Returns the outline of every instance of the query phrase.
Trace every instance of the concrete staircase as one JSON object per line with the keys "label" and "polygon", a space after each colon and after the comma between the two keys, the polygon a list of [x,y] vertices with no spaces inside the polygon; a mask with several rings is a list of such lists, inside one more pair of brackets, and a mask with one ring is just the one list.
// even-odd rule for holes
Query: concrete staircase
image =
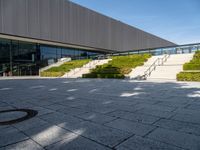
{"label": "concrete staircase", "polygon": [[87,64],[80,68],[78,68],[74,69],[62,76],[64,78],[81,78],[83,74],[86,74],[90,72],[90,69],[93,69],[97,67],[95,66],[102,65],[107,63],[112,59],[105,59],[101,60],[95,60],[91,61]]}
{"label": "concrete staircase", "polygon": [[159,79],[172,80],[176,80],[176,76],[179,72],[183,71],[183,65],[187,62],[188,62],[192,59],[194,54],[176,54],[174,55],[170,55],[170,56],[166,62],[161,66],[157,66],[155,72],[154,70],[149,78],[148,76],[148,80],[151,79]]}
{"label": "concrete staircase", "polygon": [[[156,66],[156,68],[147,79],[148,80],[156,80],[154,79],[163,80],[176,80],[176,75],[180,72],[182,71],[183,64],[190,61],[192,58],[194,54],[173,54],[175,55],[170,55],[170,56],[164,64],[159,66]],[[164,56],[165,55],[162,55],[158,56],[153,56],[142,66],[136,68],[132,70],[132,72],[127,76],[131,79],[138,79],[138,77],[144,75],[144,72],[159,58],[163,58]]]}
{"label": "concrete staircase", "polygon": [[155,62],[158,58],[162,58],[164,56],[162,55],[160,56],[153,56],[150,58],[149,58],[147,62],[145,62],[143,66],[135,67],[137,68],[131,70],[133,71],[129,72],[131,73],[127,75],[128,78],[133,79],[137,79],[141,76],[145,74],[143,73]]}

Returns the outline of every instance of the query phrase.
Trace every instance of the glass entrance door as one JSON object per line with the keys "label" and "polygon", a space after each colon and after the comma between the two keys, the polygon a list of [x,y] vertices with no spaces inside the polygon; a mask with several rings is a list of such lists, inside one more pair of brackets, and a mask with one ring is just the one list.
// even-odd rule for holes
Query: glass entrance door
{"label": "glass entrance door", "polygon": [[12,74],[15,76],[29,76],[38,75],[38,68],[36,62],[36,45],[34,44],[18,42],[13,42],[12,45],[12,52],[13,52],[12,56],[13,61],[12,62]]}
{"label": "glass entrance door", "polygon": [[31,76],[38,75],[39,73],[39,68],[37,64],[37,53],[36,44],[27,43],[23,43],[21,42],[8,40],[0,39],[0,76]]}
{"label": "glass entrance door", "polygon": [[10,41],[8,40],[0,40],[0,76],[7,76],[11,75],[11,64],[10,66],[11,62],[10,64],[11,59],[10,54]]}

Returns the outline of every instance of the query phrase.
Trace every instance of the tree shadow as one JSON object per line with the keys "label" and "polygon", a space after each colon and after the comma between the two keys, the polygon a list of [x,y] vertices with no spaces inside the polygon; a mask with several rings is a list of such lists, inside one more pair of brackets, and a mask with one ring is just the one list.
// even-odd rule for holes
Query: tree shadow
{"label": "tree shadow", "polygon": [[[127,132],[126,126],[118,128],[114,125],[109,127],[108,124],[114,122],[115,120],[122,119],[143,125],[155,126],[152,122],[150,123],[143,122],[143,115],[160,119],[170,119],[177,115],[181,114],[194,116],[195,115],[200,115],[200,98],[200,83],[194,82],[151,82],[145,81],[141,82],[128,80],[91,79],[58,79],[50,80],[18,80],[10,82],[0,81],[0,89],[9,88],[9,90],[0,90],[1,95],[0,100],[4,105],[16,107],[33,107],[26,104],[32,104],[36,109],[38,105],[42,109],[47,109],[52,111],[37,116],[36,120],[29,120],[29,123],[23,122],[24,123],[14,125],[14,127],[23,132],[41,146],[50,149],[54,148],[61,149],[92,149],[95,147],[98,149],[111,149],[122,143],[134,135],[141,136],[134,132]],[[35,123],[24,131],[22,127],[29,126],[26,124],[31,124],[31,121],[35,121]],[[136,114],[141,114],[139,119],[134,118]],[[124,117],[129,114],[129,118]]]}

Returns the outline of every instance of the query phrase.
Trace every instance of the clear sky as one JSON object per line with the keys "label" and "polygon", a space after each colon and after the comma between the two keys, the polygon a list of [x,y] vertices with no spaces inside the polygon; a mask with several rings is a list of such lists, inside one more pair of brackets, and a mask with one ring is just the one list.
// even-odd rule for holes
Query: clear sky
{"label": "clear sky", "polygon": [[200,0],[71,0],[71,1],[91,9],[116,19],[133,26],[161,37],[176,43],[179,44],[200,43]]}

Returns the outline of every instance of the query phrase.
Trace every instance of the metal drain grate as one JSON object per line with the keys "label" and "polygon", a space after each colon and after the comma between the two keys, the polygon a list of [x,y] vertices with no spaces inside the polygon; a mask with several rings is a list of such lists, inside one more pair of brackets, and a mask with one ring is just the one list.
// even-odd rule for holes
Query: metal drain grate
{"label": "metal drain grate", "polygon": [[4,113],[15,112],[25,112],[26,114],[25,116],[18,118],[10,120],[8,120],[0,122],[0,125],[10,125],[24,121],[34,117],[39,113],[35,110],[27,109],[10,109],[12,110],[8,110],[0,111],[0,114]]}

